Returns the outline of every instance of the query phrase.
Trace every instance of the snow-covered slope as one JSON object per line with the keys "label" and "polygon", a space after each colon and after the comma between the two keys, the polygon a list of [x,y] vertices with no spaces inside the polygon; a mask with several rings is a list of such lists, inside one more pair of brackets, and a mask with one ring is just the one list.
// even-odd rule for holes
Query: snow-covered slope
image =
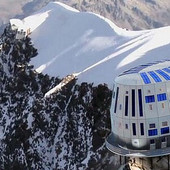
{"label": "snow-covered slope", "polygon": [[110,88],[112,86],[114,77],[126,70],[137,65],[159,60],[168,59],[170,52],[170,39],[168,35],[170,34],[170,27],[166,27],[157,29],[135,32],[119,28],[110,21],[109,20],[91,13],[78,12],[78,11],[61,3],[53,2],[55,3],[50,3],[44,8],[37,13],[24,19],[25,24],[31,28],[32,32],[31,37],[34,44],[40,54],[31,60],[31,64],[33,64],[38,72],[46,73],[52,76],[56,76],[63,77],[69,74],[82,72],[78,77],[78,82],[94,82],[95,84],[104,83],[108,84]]}

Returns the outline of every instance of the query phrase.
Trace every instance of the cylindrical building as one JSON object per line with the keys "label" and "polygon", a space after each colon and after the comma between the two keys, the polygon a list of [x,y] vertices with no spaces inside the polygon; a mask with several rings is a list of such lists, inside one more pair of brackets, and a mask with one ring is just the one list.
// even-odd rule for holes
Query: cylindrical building
{"label": "cylindrical building", "polygon": [[165,62],[153,63],[146,65],[142,65],[129,70],[120,75],[116,78],[114,83],[113,94],[110,113],[111,115],[111,133],[106,141],[106,145],[109,150],[119,155],[130,157],[154,157],[166,155],[170,155],[170,61],[163,61]]}

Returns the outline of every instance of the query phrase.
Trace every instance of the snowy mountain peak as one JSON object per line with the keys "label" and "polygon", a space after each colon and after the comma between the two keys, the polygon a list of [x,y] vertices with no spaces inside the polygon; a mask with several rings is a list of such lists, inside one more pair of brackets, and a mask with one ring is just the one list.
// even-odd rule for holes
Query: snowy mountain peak
{"label": "snowy mountain peak", "polygon": [[168,57],[170,50],[169,46],[170,40],[167,35],[170,33],[170,27],[166,27],[152,30],[140,31],[130,31],[119,28],[109,20],[105,18],[92,13],[79,12],[76,10],[61,3],[54,2],[49,4],[38,12],[24,19],[25,24],[31,28],[32,32],[31,37],[34,44],[38,51],[38,56],[32,59],[31,62],[35,67],[38,72],[46,73],[52,76],[58,76],[62,78],[73,73],[81,73],[78,77],[78,82],[92,82],[96,84],[105,83],[111,87],[113,79],[122,72],[134,66],[157,60],[163,60]]}

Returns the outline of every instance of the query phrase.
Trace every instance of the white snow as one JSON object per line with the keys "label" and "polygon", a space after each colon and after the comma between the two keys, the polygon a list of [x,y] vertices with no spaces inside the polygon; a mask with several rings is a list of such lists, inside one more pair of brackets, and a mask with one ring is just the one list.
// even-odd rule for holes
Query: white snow
{"label": "white snow", "polygon": [[55,92],[60,90],[62,88],[61,83],[59,84],[50,90],[46,93],[45,92],[45,96],[43,97],[47,98],[50,97],[51,94]]}
{"label": "white snow", "polygon": [[118,27],[109,20],[96,14],[91,13],[79,12],[76,10],[61,3],[55,2],[50,3],[40,11],[24,19],[24,23],[33,30],[31,37],[34,44],[38,51],[38,56],[37,56],[31,60],[31,64],[33,64],[38,72],[46,73],[52,76],[58,76],[62,78],[69,74],[76,73],[74,72],[81,73],[78,77],[78,82],[93,82],[94,84],[105,83],[110,87],[112,87],[113,79],[118,75],[129,68],[150,62],[160,60],[168,59],[170,54],[170,27],[165,27],[157,29],[141,31],[129,31]]}

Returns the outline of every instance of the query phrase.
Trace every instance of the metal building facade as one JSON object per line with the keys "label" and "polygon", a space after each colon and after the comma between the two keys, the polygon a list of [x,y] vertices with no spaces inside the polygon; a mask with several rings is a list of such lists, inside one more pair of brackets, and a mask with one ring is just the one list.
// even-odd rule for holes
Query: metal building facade
{"label": "metal building facade", "polygon": [[111,127],[112,125],[111,133],[106,141],[106,145],[108,149],[117,154],[125,156],[131,156],[148,157],[166,155],[170,153],[170,87],[170,61],[164,61],[166,62],[154,63],[149,65],[145,65],[131,69],[122,74],[115,79],[112,100],[110,112],[111,118]]}

